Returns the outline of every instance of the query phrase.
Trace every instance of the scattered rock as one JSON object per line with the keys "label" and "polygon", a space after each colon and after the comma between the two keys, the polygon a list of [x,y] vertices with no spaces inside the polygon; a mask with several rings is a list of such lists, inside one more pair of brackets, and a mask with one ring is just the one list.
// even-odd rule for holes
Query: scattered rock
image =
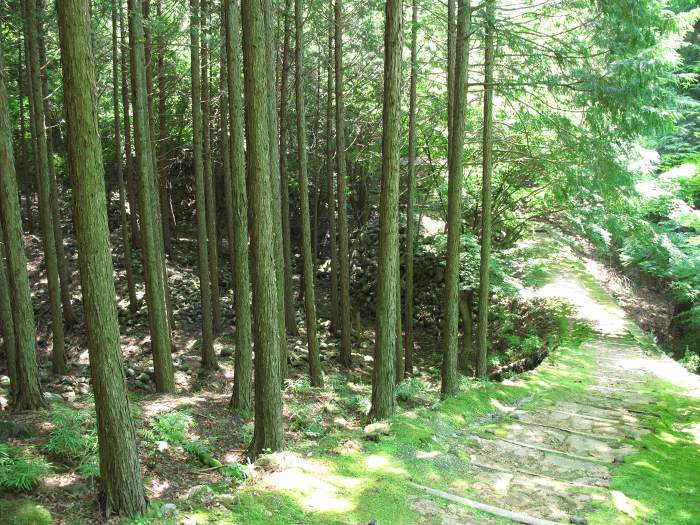
{"label": "scattered rock", "polygon": [[136,374],[135,375],[135,371],[131,368],[127,368],[125,371],[127,377],[132,378],[134,378]]}
{"label": "scattered rock", "polygon": [[579,516],[570,516],[569,521],[571,523],[577,525],[587,525],[588,523],[587,518]]}
{"label": "scattered rock", "polygon": [[48,403],[59,402],[63,402],[64,400],[62,396],[58,394],[50,392],[44,392],[43,396],[45,401],[50,402]]}
{"label": "scattered rock", "polygon": [[68,402],[74,402],[77,396],[75,391],[71,390],[66,390],[62,395],[63,399]]}
{"label": "scattered rock", "polygon": [[383,422],[379,422],[371,424],[364,427],[365,440],[366,439],[378,442],[382,436],[390,435],[390,424]]}
{"label": "scattered rock", "polygon": [[238,505],[239,501],[237,496],[232,494],[216,494],[212,500],[229,509],[237,505]]}
{"label": "scattered rock", "polygon": [[192,487],[191,487],[187,493],[187,499],[198,502],[211,499],[215,492],[208,486],[204,485],[197,485]]}
{"label": "scattered rock", "polygon": [[160,513],[162,517],[166,517],[173,516],[177,514],[177,506],[173,503],[167,503],[163,505],[162,505],[160,509]]}
{"label": "scattered rock", "polygon": [[0,378],[0,386],[3,387],[8,387],[10,384],[10,380],[9,376],[5,375],[1,375]]}
{"label": "scattered rock", "polygon": [[150,379],[149,375],[147,373],[143,372],[137,376],[136,379],[138,381],[145,382],[147,383]]}

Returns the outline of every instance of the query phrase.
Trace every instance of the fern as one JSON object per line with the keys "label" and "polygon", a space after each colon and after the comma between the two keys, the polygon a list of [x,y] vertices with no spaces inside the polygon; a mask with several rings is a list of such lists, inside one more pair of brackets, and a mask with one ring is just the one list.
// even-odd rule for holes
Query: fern
{"label": "fern", "polygon": [[51,466],[43,457],[32,454],[29,448],[11,447],[6,444],[0,443],[0,488],[10,490],[27,492],[35,488],[50,471]]}

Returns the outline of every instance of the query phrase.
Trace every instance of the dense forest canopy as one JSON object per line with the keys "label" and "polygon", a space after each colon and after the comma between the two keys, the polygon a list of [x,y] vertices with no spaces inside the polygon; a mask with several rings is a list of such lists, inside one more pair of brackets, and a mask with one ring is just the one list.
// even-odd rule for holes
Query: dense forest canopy
{"label": "dense forest canopy", "polygon": [[[574,305],[543,293],[575,254],[590,268],[606,267],[624,285],[614,292],[643,331],[627,330],[637,344],[657,345],[692,373],[700,373],[700,12],[694,0],[365,0],[189,0],[3,0],[0,5],[0,329],[4,359],[0,406],[6,413],[0,431],[0,523],[19,497],[58,472],[46,457],[83,482],[99,481],[99,505],[76,503],[79,520],[114,515],[176,519],[177,505],[148,504],[178,477],[155,468],[169,446],[223,481],[240,485],[280,449],[303,450],[304,443],[362,429],[365,440],[380,444],[393,418],[426,400],[448,413],[458,402],[466,420],[484,415],[476,391],[531,370],[582,335]],[[39,441],[28,444],[12,440],[42,421]],[[201,418],[218,421],[207,438]],[[43,524],[40,506],[29,522]],[[239,507],[240,519],[259,511]]]}

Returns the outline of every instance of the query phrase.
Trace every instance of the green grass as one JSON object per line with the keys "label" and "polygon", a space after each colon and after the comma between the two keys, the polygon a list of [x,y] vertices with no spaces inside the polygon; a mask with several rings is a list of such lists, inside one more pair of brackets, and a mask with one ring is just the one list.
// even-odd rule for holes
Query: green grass
{"label": "green grass", "polygon": [[0,499],[0,525],[50,525],[52,521],[51,513],[44,507],[26,499]]}

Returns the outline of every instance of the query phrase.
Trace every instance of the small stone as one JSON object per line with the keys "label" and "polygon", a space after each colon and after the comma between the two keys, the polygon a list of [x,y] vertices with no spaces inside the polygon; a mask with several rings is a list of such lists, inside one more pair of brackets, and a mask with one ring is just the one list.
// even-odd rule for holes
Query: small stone
{"label": "small stone", "polygon": [[57,402],[63,402],[64,400],[62,396],[58,394],[50,392],[44,392],[43,396],[45,401],[50,402],[48,403]]}
{"label": "small stone", "polygon": [[150,366],[146,369],[146,373],[150,376],[154,376],[155,373],[154,368],[155,367]]}
{"label": "small stone", "polygon": [[382,422],[378,422],[376,423],[370,424],[364,427],[365,438],[375,441],[379,441],[380,437],[385,436],[390,434],[390,427],[388,423]]}
{"label": "small stone", "polygon": [[187,499],[195,501],[200,501],[211,498],[214,493],[212,489],[208,486],[204,485],[197,485],[190,488],[187,494]]}
{"label": "small stone", "polygon": [[587,525],[588,523],[587,518],[579,516],[570,516],[569,521],[571,523],[577,525]]}
{"label": "small stone", "polygon": [[218,494],[214,497],[214,501],[227,508],[231,508],[238,505],[239,501],[237,496],[232,494]]}
{"label": "small stone", "polygon": [[137,381],[148,382],[150,379],[149,375],[146,373],[140,373],[136,378]]}
{"label": "small stone", "polygon": [[74,402],[77,396],[74,390],[66,390],[62,395],[63,399],[68,402]]}
{"label": "small stone", "polygon": [[9,376],[5,375],[1,375],[3,376],[0,376],[0,386],[5,387],[9,386],[10,384],[10,380]]}
{"label": "small stone", "polygon": [[163,505],[162,505],[160,509],[160,512],[162,517],[166,517],[173,516],[177,514],[177,507],[175,504],[171,503],[167,503]]}
{"label": "small stone", "polygon": [[135,375],[135,371],[131,368],[127,368],[125,372],[127,377],[132,378],[134,378],[136,374]]}

